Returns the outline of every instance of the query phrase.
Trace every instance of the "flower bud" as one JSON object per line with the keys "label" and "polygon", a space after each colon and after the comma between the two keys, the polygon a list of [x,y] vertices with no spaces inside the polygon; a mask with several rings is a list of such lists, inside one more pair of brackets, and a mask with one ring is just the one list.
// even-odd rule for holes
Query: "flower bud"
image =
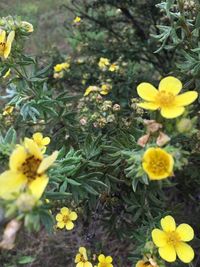
{"label": "flower bud", "polygon": [[187,133],[191,131],[193,125],[191,120],[186,118],[182,118],[177,124],[177,129],[179,133]]}

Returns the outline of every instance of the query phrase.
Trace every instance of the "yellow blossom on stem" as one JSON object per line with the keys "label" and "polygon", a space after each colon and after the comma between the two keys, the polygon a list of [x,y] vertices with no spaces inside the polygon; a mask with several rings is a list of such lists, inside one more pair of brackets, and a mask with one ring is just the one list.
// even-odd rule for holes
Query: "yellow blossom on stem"
{"label": "yellow blossom on stem", "polygon": [[184,242],[186,242],[191,241],[194,237],[194,232],[191,226],[185,223],[181,224],[177,227],[174,218],[171,216],[167,216],[161,219],[161,224],[162,230],[158,229],[154,229],[152,232],[152,238],[154,243],[158,248],[159,255],[165,260],[168,262],[172,262],[176,261],[176,257],[179,256],[178,257],[181,261],[185,263],[189,263],[193,260],[194,256],[194,252],[191,246]]}
{"label": "yellow blossom on stem", "polygon": [[3,116],[6,116],[12,114],[12,113],[14,109],[14,107],[12,106],[6,106],[3,111]]}
{"label": "yellow blossom on stem", "polygon": [[0,176],[0,198],[7,199],[12,199],[14,194],[19,193],[23,189],[27,188],[32,194],[34,196],[38,199],[41,197],[48,183],[49,179],[45,171],[53,164],[57,157],[59,151],[56,151],[49,156],[44,158],[43,154],[42,154],[41,150],[33,140],[26,137],[23,145],[17,145],[10,157],[9,164],[9,170],[3,172]]}
{"label": "yellow blossom on stem", "polygon": [[158,91],[154,86],[149,83],[141,83],[137,88],[138,95],[146,101],[136,105],[142,108],[149,110],[156,110],[160,109],[161,115],[165,118],[170,119],[175,118],[183,114],[185,110],[185,106],[186,106],[192,103],[197,99],[198,95],[197,91],[189,91],[182,94],[178,95],[182,88],[182,84],[181,81],[174,77],[170,76],[165,78],[160,81]]}
{"label": "yellow blossom on stem", "polygon": [[14,39],[15,35],[15,31],[11,31],[6,38],[6,31],[5,31],[1,29],[0,30],[0,57],[4,58],[2,59],[7,59],[11,51],[12,43]]}
{"label": "yellow blossom on stem", "polygon": [[54,71],[57,72],[61,72],[62,70],[66,70],[70,68],[70,63],[64,62],[65,63],[61,63],[54,66]]}
{"label": "yellow blossom on stem", "polygon": [[75,259],[76,267],[92,267],[92,266],[91,262],[88,261],[87,252],[85,247],[81,247],[79,248],[79,252],[76,256]]}
{"label": "yellow blossom on stem", "polygon": [[105,69],[108,65],[109,67],[110,63],[109,59],[101,57],[99,61],[98,65],[100,69]]}
{"label": "yellow blossom on stem", "polygon": [[61,207],[60,213],[59,213],[56,215],[57,227],[61,229],[65,228],[64,227],[68,230],[72,230],[74,227],[74,225],[73,220],[74,222],[77,218],[78,217],[76,212],[71,211],[71,210],[65,207],[63,207],[62,209]]}
{"label": "yellow blossom on stem", "polygon": [[81,18],[78,16],[76,16],[73,21],[73,23],[77,24],[81,22]]}
{"label": "yellow blossom on stem", "polygon": [[102,95],[106,95],[111,91],[112,87],[110,84],[103,84],[101,87],[100,94]]}
{"label": "yellow blossom on stem", "polygon": [[37,144],[40,149],[41,147],[42,152],[45,153],[46,149],[46,147],[50,142],[51,141],[49,137],[43,137],[42,133],[38,132],[37,132],[33,134],[32,138],[36,144]]}
{"label": "yellow blossom on stem", "polygon": [[97,266],[98,267],[113,267],[112,261],[113,261],[112,257],[110,256],[105,256],[102,254],[98,256],[98,260],[99,262]]}
{"label": "yellow blossom on stem", "polygon": [[110,65],[109,70],[109,71],[114,72],[118,70],[119,68],[119,66],[115,63],[114,63]]}
{"label": "yellow blossom on stem", "polygon": [[164,179],[172,175],[173,173],[174,160],[172,156],[163,149],[159,148],[148,148],[144,154],[142,162],[142,166],[144,170],[148,175],[150,180],[159,180]]}

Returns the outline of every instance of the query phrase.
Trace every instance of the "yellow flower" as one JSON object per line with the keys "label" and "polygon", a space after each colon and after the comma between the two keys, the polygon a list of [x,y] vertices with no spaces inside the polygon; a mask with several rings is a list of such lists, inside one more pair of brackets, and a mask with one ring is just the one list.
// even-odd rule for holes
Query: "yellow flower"
{"label": "yellow flower", "polygon": [[76,267],[92,267],[92,264],[88,261],[87,252],[85,248],[86,247],[81,247],[79,248],[79,252],[76,256],[75,259]]}
{"label": "yellow flower", "polygon": [[10,75],[11,71],[11,69],[8,69],[8,70],[3,77],[4,79],[8,77]]}
{"label": "yellow flower", "polygon": [[172,175],[173,171],[173,169],[174,161],[172,156],[164,150],[160,148],[148,148],[144,154],[143,159],[142,166],[144,170],[148,175],[150,180],[159,180],[164,179]]}
{"label": "yellow flower", "polygon": [[81,22],[81,18],[78,16],[74,18],[73,23],[77,24]]}
{"label": "yellow flower", "polygon": [[119,68],[120,67],[116,64],[114,63],[110,65],[109,70],[109,71],[114,72],[118,70]]}
{"label": "yellow flower", "polygon": [[139,260],[136,264],[136,266],[134,267],[160,267],[157,265],[152,265],[149,261]]}
{"label": "yellow flower", "polygon": [[46,150],[46,146],[50,143],[50,138],[48,137],[43,137],[42,133],[38,132],[36,133],[34,133],[32,137],[32,138],[39,148],[41,148],[41,149],[44,154]]}
{"label": "yellow flower", "polygon": [[15,31],[11,31],[6,38],[6,32],[4,30],[0,29],[0,57],[5,58],[3,59],[7,59],[11,51],[12,42],[13,42],[15,35]]}
{"label": "yellow flower", "polygon": [[60,213],[59,213],[56,215],[57,227],[61,229],[65,228],[64,227],[68,230],[72,230],[74,227],[74,223],[71,221],[75,221],[77,218],[77,214],[76,212],[72,212],[72,211],[65,207],[63,207],[62,209],[61,207]]}
{"label": "yellow flower", "polygon": [[3,111],[3,116],[9,115],[12,114],[12,113],[14,109],[14,107],[12,106],[6,106]]}
{"label": "yellow flower", "polygon": [[94,92],[98,92],[99,90],[100,89],[96,86],[89,86],[85,91],[84,96],[88,96],[90,93]]}
{"label": "yellow flower", "polygon": [[22,28],[24,28],[28,33],[32,33],[34,30],[33,25],[31,23],[24,21],[22,21],[21,24]]}
{"label": "yellow flower", "polygon": [[184,242],[186,242],[191,241],[194,237],[194,232],[191,226],[187,224],[180,224],[177,228],[174,218],[171,216],[167,216],[162,219],[161,220],[161,225],[163,230],[158,229],[154,229],[152,232],[152,237],[153,241],[158,248],[158,251],[161,257],[162,258],[168,262],[172,262],[176,261],[176,254],[180,260],[185,263],[189,263],[193,260],[194,256],[194,252],[191,246]]}
{"label": "yellow flower", "polygon": [[66,70],[70,68],[70,63],[64,62],[66,63],[61,63],[56,65],[55,67],[54,65],[54,71],[57,72],[61,72],[62,70]]}
{"label": "yellow flower", "polygon": [[112,87],[111,85],[107,84],[103,84],[101,87],[101,89],[100,94],[105,95],[106,95],[111,91]]}
{"label": "yellow flower", "polygon": [[34,196],[38,199],[41,197],[48,183],[49,179],[45,171],[53,164],[57,157],[59,151],[56,151],[49,156],[45,158],[44,157],[40,149],[32,139],[26,138],[23,145],[19,145],[15,148],[10,157],[9,164],[9,170],[3,172],[0,176],[0,198],[7,199],[12,199],[13,195],[14,194],[25,188],[29,189],[33,196]]}
{"label": "yellow flower", "polygon": [[197,91],[191,91],[178,95],[182,88],[182,84],[181,81],[174,77],[170,76],[161,80],[158,91],[152,84],[148,83],[142,83],[137,87],[137,91],[139,96],[147,102],[138,103],[137,105],[142,108],[149,110],[155,110],[160,109],[161,113],[163,117],[168,119],[175,118],[181,115],[185,110],[184,106],[186,106],[192,103],[197,99],[198,95]]}
{"label": "yellow flower", "polygon": [[113,261],[112,257],[110,256],[105,257],[102,253],[101,255],[98,256],[98,262],[99,260],[98,267],[113,267],[112,261]]}
{"label": "yellow flower", "polygon": [[110,63],[109,59],[101,57],[99,61],[98,65],[100,68],[101,69],[105,69],[108,65],[109,67]]}

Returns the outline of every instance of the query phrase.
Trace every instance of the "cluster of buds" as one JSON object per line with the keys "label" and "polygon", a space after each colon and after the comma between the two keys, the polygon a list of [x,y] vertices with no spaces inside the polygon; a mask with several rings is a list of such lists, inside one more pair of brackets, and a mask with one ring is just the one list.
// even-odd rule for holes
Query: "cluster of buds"
{"label": "cluster of buds", "polygon": [[23,34],[32,33],[34,30],[33,25],[30,23],[29,22],[20,20],[18,16],[17,18],[10,16],[6,16],[8,17],[2,17],[0,20],[0,28],[4,30],[9,32],[14,31]]}
{"label": "cluster of buds", "polygon": [[163,146],[170,141],[170,137],[163,132],[161,130],[163,126],[159,123],[154,120],[144,120],[144,125],[146,126],[147,130],[146,129],[146,134],[139,138],[137,144],[143,147],[147,146],[146,145],[150,140],[150,138],[152,138],[156,137],[156,144],[161,147],[162,146]]}
{"label": "cluster of buds", "polygon": [[132,98],[131,101],[131,107],[137,115],[143,116],[142,115],[144,114],[144,110],[142,108],[138,107],[137,103],[139,103],[139,99],[135,98]]}
{"label": "cluster of buds", "polygon": [[90,123],[92,123],[95,128],[102,128],[107,124],[116,121],[116,116],[118,112],[119,112],[121,108],[119,104],[113,104],[112,101],[108,100],[104,100],[103,96],[99,93],[99,88],[94,86],[90,86],[86,91],[85,95],[86,95],[80,102],[78,106],[80,117],[79,116],[79,121],[82,126],[86,126]]}

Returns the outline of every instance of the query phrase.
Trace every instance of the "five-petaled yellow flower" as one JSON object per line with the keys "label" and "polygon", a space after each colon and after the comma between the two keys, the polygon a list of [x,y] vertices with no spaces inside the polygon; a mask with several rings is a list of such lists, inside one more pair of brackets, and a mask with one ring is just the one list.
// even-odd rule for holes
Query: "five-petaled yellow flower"
{"label": "five-petaled yellow flower", "polygon": [[44,158],[43,154],[42,154],[41,150],[33,140],[26,137],[23,145],[17,145],[10,157],[9,164],[9,170],[3,172],[0,176],[0,198],[7,199],[12,199],[14,193],[19,193],[23,189],[27,188],[32,194],[34,196],[38,199],[41,197],[48,183],[49,179],[45,171],[53,164],[57,157],[59,151],[56,151],[49,156]]}
{"label": "five-petaled yellow flower", "polygon": [[5,31],[1,29],[0,30],[0,57],[5,58],[3,59],[7,59],[11,51],[12,43],[14,39],[15,35],[15,31],[11,31],[6,38],[6,31]]}
{"label": "five-petaled yellow flower", "polygon": [[173,173],[174,160],[172,156],[164,150],[160,148],[148,148],[144,154],[142,162],[142,166],[144,170],[148,175],[150,180],[159,180],[164,179],[172,175]]}
{"label": "five-petaled yellow flower", "polygon": [[33,134],[32,138],[36,144],[37,144],[40,149],[41,147],[41,149],[44,154],[46,150],[46,146],[50,143],[50,138],[48,137],[43,137],[43,134],[39,132],[37,132]]}
{"label": "five-petaled yellow flower", "polygon": [[176,261],[176,255],[182,262],[186,263],[190,263],[193,260],[194,256],[194,252],[191,246],[184,242],[186,242],[191,241],[194,237],[194,232],[191,226],[187,224],[180,224],[177,228],[174,218],[171,216],[167,216],[162,219],[161,220],[161,225],[163,230],[158,229],[154,229],[152,232],[152,237],[153,241],[158,248],[158,251],[161,257],[162,258],[168,262],[172,262]]}
{"label": "five-petaled yellow flower", "polygon": [[105,256],[102,254],[98,256],[98,260],[99,262],[97,266],[98,267],[113,267],[112,261],[113,261],[112,257],[110,256]]}
{"label": "five-petaled yellow flower", "polygon": [[156,110],[160,109],[161,115],[165,118],[170,119],[175,118],[181,115],[185,110],[184,106],[186,106],[192,103],[197,99],[198,95],[197,91],[189,91],[182,94],[178,95],[182,88],[182,84],[181,81],[174,77],[170,76],[161,80],[159,86],[158,91],[154,86],[149,83],[142,83],[137,87],[137,91],[139,96],[147,102],[138,103],[137,105],[142,108],[149,110]]}
{"label": "five-petaled yellow flower", "polygon": [[76,267],[92,267],[92,266],[91,262],[88,261],[87,252],[85,248],[86,247],[81,247],[79,248],[79,252],[76,256],[75,259]]}
{"label": "five-petaled yellow flower", "polygon": [[61,207],[60,213],[59,213],[56,215],[57,227],[61,229],[65,228],[64,227],[68,230],[72,230],[74,227],[74,225],[73,220],[74,222],[77,218],[78,217],[76,212],[71,211],[71,210],[65,207],[63,207],[62,209]]}
{"label": "five-petaled yellow flower", "polygon": [[101,95],[105,95],[109,94],[110,90],[111,92],[112,86],[109,84],[102,84],[100,92]]}
{"label": "five-petaled yellow flower", "polygon": [[101,57],[99,61],[98,65],[100,69],[105,69],[108,65],[109,67],[110,63],[109,59]]}
{"label": "five-petaled yellow flower", "polygon": [[9,106],[9,105],[5,107],[3,111],[3,116],[6,116],[12,114],[13,110],[14,110],[14,106]]}
{"label": "five-petaled yellow flower", "polygon": [[156,264],[157,265],[154,264],[153,266],[150,262],[150,261],[139,260],[136,264],[136,266],[134,267],[160,267]]}

